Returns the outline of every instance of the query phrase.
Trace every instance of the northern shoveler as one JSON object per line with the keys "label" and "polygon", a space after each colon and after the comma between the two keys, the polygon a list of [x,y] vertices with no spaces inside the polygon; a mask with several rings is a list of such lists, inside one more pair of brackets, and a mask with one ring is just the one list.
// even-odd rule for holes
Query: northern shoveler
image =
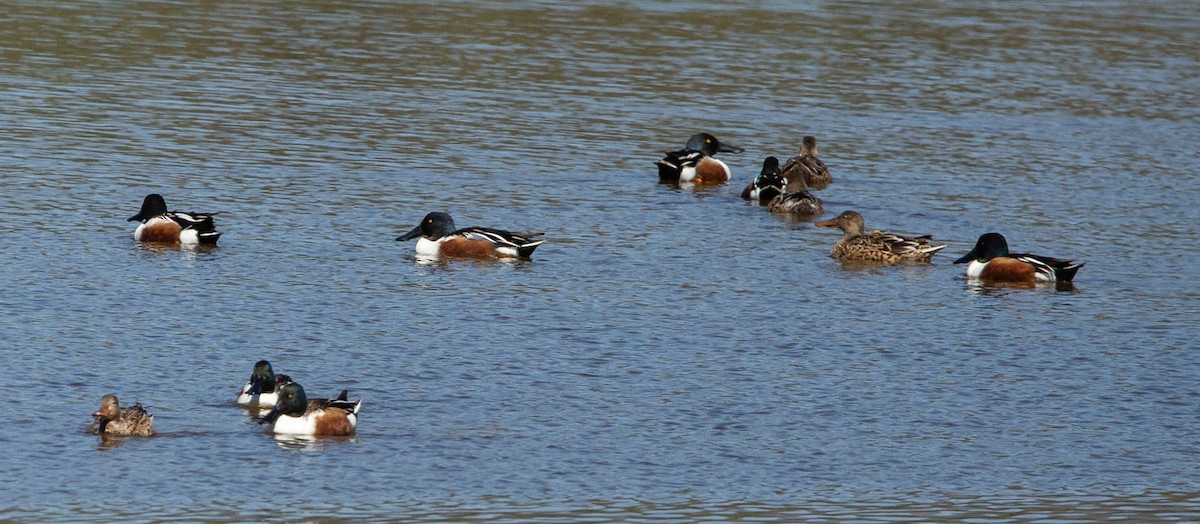
{"label": "northern shoveler", "polygon": [[986,281],[1003,282],[1070,282],[1078,270],[1085,262],[1027,254],[1010,254],[1005,238],[999,233],[991,232],[980,236],[973,250],[954,262],[955,264],[968,263],[967,277]]}
{"label": "northern shoveler", "polygon": [[274,406],[278,398],[278,391],[292,380],[286,375],[275,375],[270,363],[265,360],[260,360],[255,364],[252,374],[247,383],[241,390],[237,398],[237,404],[244,405]]}
{"label": "northern shoveler", "polygon": [[764,160],[762,169],[759,175],[745,187],[742,193],[743,199],[761,202],[768,202],[783,193],[786,182],[779,169],[779,159],[773,156],[769,156]]}
{"label": "northern shoveler", "polygon": [[271,424],[273,433],[291,435],[324,436],[349,436],[355,433],[357,422],[357,414],[361,405],[361,399],[350,403],[347,398],[347,391],[343,390],[339,396],[328,400],[308,400],[300,384],[292,382],[285,385],[281,390],[275,407],[265,416],[259,420],[259,424]]}
{"label": "northern shoveler", "polygon": [[94,420],[89,428],[89,432],[99,435],[108,436],[154,436],[156,432],[153,427],[153,415],[148,414],[140,404],[125,408],[120,408],[118,398],[111,394],[103,397],[99,411],[93,413]]}
{"label": "northern shoveler", "polygon": [[823,213],[823,203],[808,191],[806,184],[802,177],[793,182],[789,182],[790,190],[778,196],[768,203],[768,210],[774,213],[781,213],[804,216],[815,216]]}
{"label": "northern shoveler", "polygon": [[480,258],[529,258],[535,250],[546,239],[534,240],[543,233],[526,232],[516,233],[507,231],[480,227],[470,227],[456,230],[453,220],[449,214],[441,212],[431,212],[413,229],[395,240],[405,241],[420,237],[415,247],[417,256],[434,256]]}
{"label": "northern shoveler", "polygon": [[815,137],[806,135],[802,140],[801,148],[798,154],[787,161],[781,170],[785,178],[789,181],[789,185],[793,184],[798,180],[803,180],[806,185],[815,189],[821,189],[832,183],[832,178],[825,163],[819,158]]}
{"label": "northern shoveler", "polygon": [[718,152],[742,153],[744,149],[720,141],[714,136],[708,133],[699,133],[691,136],[684,149],[665,153],[665,157],[656,162],[659,171],[660,181],[673,183],[682,182],[692,182],[699,185],[713,185],[728,182],[731,177],[731,171],[725,163],[713,157]]}
{"label": "northern shoveler", "polygon": [[881,262],[890,264],[907,261],[928,262],[936,252],[946,247],[946,245],[930,245],[931,236],[906,237],[877,230],[865,234],[865,221],[860,213],[849,210],[832,219],[815,223],[819,227],[835,227],[843,231],[843,235],[831,249],[830,256],[835,259],[850,261]]}
{"label": "northern shoveler", "polygon": [[136,241],[164,243],[200,244],[215,244],[221,234],[214,229],[213,214],[174,212],[168,211],[163,197],[157,193],[146,196],[139,212],[126,220],[141,222],[133,234]]}

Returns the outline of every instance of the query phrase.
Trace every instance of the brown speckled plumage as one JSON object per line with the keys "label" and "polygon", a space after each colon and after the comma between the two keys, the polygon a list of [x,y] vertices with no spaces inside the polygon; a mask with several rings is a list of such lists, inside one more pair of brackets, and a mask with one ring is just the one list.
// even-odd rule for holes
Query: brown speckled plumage
{"label": "brown speckled plumage", "polygon": [[784,165],[781,171],[789,183],[787,190],[795,190],[800,180],[807,186],[817,189],[821,189],[827,186],[832,182],[832,178],[826,165],[819,157],[815,138],[811,136],[804,136],[799,154],[789,159]]}
{"label": "brown speckled plumage", "polygon": [[109,436],[152,436],[156,434],[153,424],[153,416],[147,413],[139,403],[127,408],[121,408],[116,395],[107,395],[102,398],[100,410],[94,413],[95,419],[89,428],[89,432],[100,435]]}
{"label": "brown speckled plumage", "polygon": [[768,204],[768,210],[773,213],[784,213],[793,215],[810,216],[823,214],[823,205],[820,200],[809,192],[805,180],[801,177],[793,181],[789,179],[786,192],[772,199]]}
{"label": "brown speckled plumage", "polygon": [[891,263],[908,261],[915,262],[928,262],[935,253],[946,245],[930,245],[931,236],[905,237],[878,230],[864,233],[865,222],[861,214],[854,211],[845,211],[836,218],[816,223],[817,227],[835,227],[843,230],[843,235],[831,250],[830,257],[840,260]]}

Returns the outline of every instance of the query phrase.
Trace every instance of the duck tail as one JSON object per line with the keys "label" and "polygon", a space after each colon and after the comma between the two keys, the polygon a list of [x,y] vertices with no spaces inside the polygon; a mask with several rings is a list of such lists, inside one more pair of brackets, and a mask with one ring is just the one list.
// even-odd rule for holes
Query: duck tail
{"label": "duck tail", "polygon": [[1057,281],[1068,282],[1072,281],[1076,273],[1086,262],[1073,262],[1063,266],[1055,268],[1055,277]]}
{"label": "duck tail", "polygon": [[517,251],[519,256],[525,258],[530,258],[536,248],[540,245],[545,242],[545,239],[539,240],[522,244],[523,245],[518,246]]}

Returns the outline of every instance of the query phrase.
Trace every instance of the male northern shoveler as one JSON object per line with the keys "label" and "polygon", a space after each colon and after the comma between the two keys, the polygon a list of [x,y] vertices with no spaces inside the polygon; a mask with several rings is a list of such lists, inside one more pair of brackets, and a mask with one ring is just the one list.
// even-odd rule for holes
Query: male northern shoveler
{"label": "male northern shoveler", "polygon": [[1013,254],[1009,252],[1006,240],[1000,233],[990,232],[981,236],[972,250],[953,263],[968,263],[967,277],[996,282],[1070,282],[1078,270],[1085,262],[1027,254]]}
{"label": "male northern shoveler", "polygon": [[865,233],[865,221],[861,214],[847,210],[833,219],[815,223],[819,227],[835,227],[843,231],[843,235],[833,247],[830,254],[832,258],[849,261],[880,262],[891,264],[905,261],[928,262],[936,252],[946,247],[946,245],[930,245],[931,237],[927,235],[918,237],[906,237],[878,230]]}
{"label": "male northern shoveler", "polygon": [[259,420],[259,424],[272,424],[272,432],[277,434],[317,436],[349,436],[355,433],[357,422],[357,414],[361,405],[361,399],[350,403],[347,398],[347,391],[343,390],[339,396],[328,400],[307,400],[305,393],[300,384],[292,382],[285,385],[281,390],[275,407],[265,416]]}
{"label": "male northern shoveler", "polygon": [[802,145],[799,154],[789,159],[781,170],[784,176],[789,182],[789,187],[797,181],[802,179],[806,185],[816,189],[821,189],[832,183],[832,178],[825,163],[819,157],[815,138],[811,136],[805,136],[802,141]]}
{"label": "male northern shoveler", "polygon": [[764,160],[762,169],[759,175],[744,188],[741,198],[761,202],[769,202],[776,197],[782,194],[786,182],[779,169],[779,160],[773,156],[769,156]]}
{"label": "male northern shoveler", "polygon": [[134,233],[134,240],[146,242],[196,244],[215,244],[221,234],[215,230],[212,214],[189,213],[168,211],[163,197],[157,193],[146,196],[139,212],[126,221],[141,221]]}
{"label": "male northern shoveler", "polygon": [[286,375],[275,375],[270,363],[265,360],[260,360],[255,364],[252,374],[247,383],[241,390],[237,398],[237,404],[244,405],[274,406],[278,398],[278,391],[292,380]]}
{"label": "male northern shoveler", "polygon": [[405,241],[420,237],[415,248],[418,256],[435,256],[481,258],[529,258],[535,250],[546,239],[534,240],[543,233],[524,232],[519,233],[480,227],[470,227],[456,230],[453,220],[449,214],[441,212],[431,212],[413,229],[395,240]]}
{"label": "male northern shoveler", "polygon": [[731,177],[731,171],[725,163],[713,157],[718,152],[742,153],[744,149],[720,141],[714,136],[708,133],[697,133],[690,138],[684,149],[665,153],[665,157],[656,162],[661,182],[691,182],[701,185],[712,185],[726,183]]}
{"label": "male northern shoveler", "polygon": [[153,415],[149,415],[139,403],[127,408],[120,408],[117,396],[109,394],[102,398],[100,410],[92,414],[94,420],[89,428],[89,432],[99,435],[108,436],[152,436],[156,434],[153,425]]}
{"label": "male northern shoveler", "polygon": [[789,182],[790,190],[778,196],[769,202],[768,210],[774,213],[783,213],[804,216],[815,216],[823,213],[823,205],[821,201],[809,192],[803,178],[799,177],[795,182]]}

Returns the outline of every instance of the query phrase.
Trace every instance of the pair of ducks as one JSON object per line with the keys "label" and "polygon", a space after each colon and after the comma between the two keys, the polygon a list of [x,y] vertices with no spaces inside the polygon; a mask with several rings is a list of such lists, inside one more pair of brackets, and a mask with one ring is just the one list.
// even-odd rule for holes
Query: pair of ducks
{"label": "pair of ducks", "polygon": [[[524,232],[516,233],[504,230],[480,227],[456,228],[453,220],[449,214],[442,212],[431,212],[414,229],[395,240],[405,241],[417,238],[416,250],[417,256],[436,257],[499,258],[530,258],[534,250],[546,240],[539,238],[544,234],[535,232]],[[140,222],[133,235],[136,241],[158,243],[192,245],[215,245],[221,233],[215,230],[214,214],[168,211],[164,198],[159,193],[146,196],[139,212],[127,220]]]}
{"label": "pair of ducks", "polygon": [[[810,216],[823,214],[823,204],[807,190],[809,186],[821,189],[833,181],[826,164],[820,159],[814,136],[804,136],[800,151],[781,168],[778,158],[770,156],[764,160],[761,172],[742,192],[742,198],[765,203],[771,212]],[[1084,263],[1039,255],[1010,253],[1005,238],[998,233],[986,233],[979,238],[974,249],[954,263],[969,263],[966,274],[970,278],[996,282],[1069,282]],[[947,246],[931,244],[932,236],[907,237],[879,230],[867,232],[863,216],[855,211],[845,211],[833,219],[817,222],[816,226],[842,229],[843,237],[831,248],[830,257],[840,260],[885,263],[914,262],[929,262],[934,254]],[[721,141],[709,133],[699,133],[691,137],[683,150],[669,152],[658,163],[660,180],[666,182],[692,182],[703,185],[725,183],[731,178],[728,165],[712,157],[719,152],[742,153],[744,149]]]}
{"label": "pair of ducks", "polygon": [[[334,399],[308,400],[302,386],[285,375],[275,375],[269,361],[263,360],[256,363],[251,377],[239,393],[237,404],[249,407],[272,406],[271,410],[259,420],[259,424],[270,424],[272,432],[278,435],[307,436],[349,436],[355,434],[358,413],[361,406],[361,399],[353,402],[348,400],[348,393],[345,389]],[[118,398],[112,394],[102,397],[100,410],[93,414],[94,420],[88,431],[103,436],[152,436],[156,434],[153,424],[153,417],[139,404],[124,408],[120,407]]]}
{"label": "pair of ducks", "polygon": [[[1026,283],[1047,282],[1071,282],[1076,273],[1085,263],[1072,260],[1029,254],[1018,254],[1010,252],[1005,238],[1000,233],[990,232],[981,236],[972,250],[953,263],[958,264],[968,263],[967,274],[968,278],[991,282]],[[930,245],[931,236],[907,237],[877,230],[865,233],[864,219],[858,212],[846,211],[833,219],[816,223],[817,227],[837,227],[843,231],[843,237],[832,247],[831,254],[834,259],[891,263],[910,261],[927,263],[936,252],[946,247],[945,245]]]}

